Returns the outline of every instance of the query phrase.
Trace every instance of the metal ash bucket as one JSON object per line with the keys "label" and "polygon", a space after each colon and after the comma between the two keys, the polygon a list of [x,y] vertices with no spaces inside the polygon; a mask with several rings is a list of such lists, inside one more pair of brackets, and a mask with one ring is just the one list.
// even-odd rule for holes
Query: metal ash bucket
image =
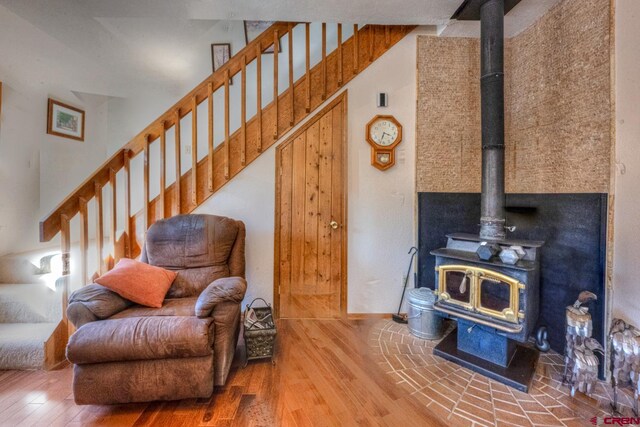
{"label": "metal ash bucket", "polygon": [[408,309],[408,326],[411,333],[418,338],[431,340],[440,339],[442,336],[443,319],[435,313],[433,306],[436,300],[436,296],[431,289],[423,287],[410,290],[407,297]]}

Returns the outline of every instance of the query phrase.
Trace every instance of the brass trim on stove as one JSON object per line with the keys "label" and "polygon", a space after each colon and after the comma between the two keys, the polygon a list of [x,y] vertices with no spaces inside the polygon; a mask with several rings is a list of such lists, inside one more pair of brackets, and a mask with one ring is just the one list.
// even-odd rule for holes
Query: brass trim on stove
{"label": "brass trim on stove", "polygon": [[[469,311],[513,323],[518,324],[519,319],[523,317],[519,309],[519,304],[520,290],[525,290],[525,285],[512,277],[490,270],[478,267],[463,265],[444,265],[436,268],[439,274],[438,289],[438,296],[439,300],[453,305],[459,306]],[[481,294],[481,285],[483,280],[492,280],[506,283],[510,288],[510,296],[509,307],[501,311],[494,310],[482,307],[480,298]],[[446,288],[446,272],[450,271],[461,272],[469,279],[469,302],[452,299]]]}
{"label": "brass trim on stove", "polygon": [[523,328],[522,323],[512,327],[505,326],[485,320],[469,315],[464,314],[457,311],[447,309],[447,308],[438,305],[434,305],[434,309],[441,312],[471,321],[480,324],[491,327],[498,330],[509,333],[517,333],[521,332]]}

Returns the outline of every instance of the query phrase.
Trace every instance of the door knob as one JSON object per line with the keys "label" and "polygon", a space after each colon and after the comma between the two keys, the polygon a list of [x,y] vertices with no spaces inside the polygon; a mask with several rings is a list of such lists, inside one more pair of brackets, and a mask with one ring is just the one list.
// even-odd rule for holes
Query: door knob
{"label": "door knob", "polygon": [[332,220],[329,225],[330,225],[332,229],[336,229],[340,226],[339,225],[335,220]]}

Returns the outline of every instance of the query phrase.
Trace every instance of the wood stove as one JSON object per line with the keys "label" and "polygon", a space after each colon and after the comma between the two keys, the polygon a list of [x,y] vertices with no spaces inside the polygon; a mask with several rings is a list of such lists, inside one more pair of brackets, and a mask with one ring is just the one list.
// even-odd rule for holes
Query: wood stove
{"label": "wood stove", "polygon": [[496,257],[484,262],[477,254],[477,250],[484,242],[479,236],[468,234],[457,233],[448,235],[447,247],[435,250],[431,253],[436,256],[436,274],[438,299],[437,306],[440,312],[460,317],[497,330],[506,334],[512,339],[524,342],[531,333],[537,319],[539,310],[539,274],[540,270],[539,249],[544,243],[540,241],[504,240],[496,242],[500,248],[508,248],[514,246],[523,247],[524,257],[514,265],[506,264]]}
{"label": "wood stove", "polygon": [[513,265],[503,263],[498,256],[484,262],[477,254],[477,250],[486,241],[475,235],[458,233],[448,235],[447,247],[430,252],[436,257],[436,277],[438,301],[434,305],[434,309],[444,317],[457,319],[458,327],[435,348],[434,353],[520,390],[526,392],[537,361],[537,350],[517,344],[527,342],[535,327],[539,311],[540,248],[544,242],[505,239],[491,242],[502,248],[514,246],[522,247],[525,253],[522,259]]}
{"label": "wood stove", "polygon": [[[517,4],[518,0],[471,0],[465,0],[456,13],[454,19],[481,20],[481,112],[482,134],[482,186],[480,228],[479,235],[459,234],[448,234],[447,246],[430,252],[436,257],[436,275],[438,300],[433,306],[440,314],[457,320],[458,328],[435,347],[434,353],[523,391],[527,392],[539,354],[535,348],[517,344],[527,342],[538,319],[539,309],[539,284],[540,268],[539,249],[544,243],[539,241],[514,241],[506,238],[508,229],[505,212],[504,151],[504,14]],[[505,263],[495,255],[511,247],[522,248],[523,258],[514,263]]]}

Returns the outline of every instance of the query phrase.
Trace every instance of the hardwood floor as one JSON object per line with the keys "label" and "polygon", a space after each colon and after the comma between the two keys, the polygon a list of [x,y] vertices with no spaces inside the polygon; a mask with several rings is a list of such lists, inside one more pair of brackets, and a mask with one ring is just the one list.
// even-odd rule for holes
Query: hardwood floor
{"label": "hardwood floor", "polygon": [[320,426],[382,425],[395,426],[434,426],[443,425],[424,405],[392,382],[371,357],[367,341],[370,327],[377,319],[357,320],[279,320],[275,365],[268,361],[251,362],[245,369],[240,366],[240,347],[226,387],[216,389],[212,398],[113,406],[75,406],[71,392],[72,372],[70,366],[58,371],[0,371],[0,426],[77,426],[98,425],[121,426]]}

